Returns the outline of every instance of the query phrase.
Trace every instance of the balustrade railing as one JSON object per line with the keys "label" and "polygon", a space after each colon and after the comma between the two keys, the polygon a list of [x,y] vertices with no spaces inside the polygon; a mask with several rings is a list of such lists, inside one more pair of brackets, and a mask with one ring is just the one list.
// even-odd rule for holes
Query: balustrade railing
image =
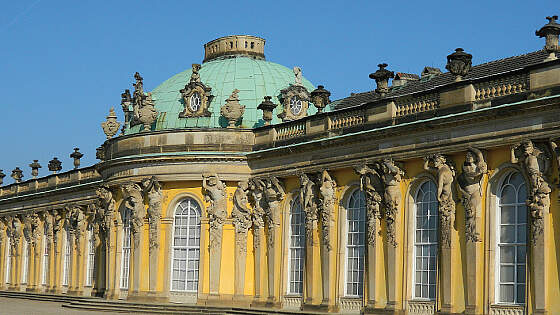
{"label": "balustrade railing", "polygon": [[504,96],[518,93],[526,91],[529,85],[529,76],[525,73],[520,74],[502,77],[487,81],[476,83],[474,84],[475,94],[475,100],[479,101],[496,97]]}
{"label": "balustrade railing", "polygon": [[281,126],[277,128],[276,135],[275,139],[278,141],[279,140],[284,140],[305,135],[306,131],[306,126],[305,121],[294,121],[282,126]]}
{"label": "balustrade railing", "polygon": [[416,96],[406,96],[399,98],[395,101],[397,108],[396,113],[396,117],[400,117],[423,112],[433,110],[439,107],[439,93],[432,93]]}
{"label": "balustrade railing", "polygon": [[363,124],[365,121],[365,109],[360,109],[346,112],[336,113],[331,114],[328,118],[329,122],[328,127],[329,130],[333,130],[347,128]]}

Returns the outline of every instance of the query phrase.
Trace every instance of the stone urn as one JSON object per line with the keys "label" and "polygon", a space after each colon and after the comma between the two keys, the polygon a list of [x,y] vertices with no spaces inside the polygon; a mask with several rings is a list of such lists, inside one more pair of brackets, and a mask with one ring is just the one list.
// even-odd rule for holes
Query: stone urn
{"label": "stone urn", "polygon": [[151,124],[156,120],[158,113],[154,105],[151,92],[147,94],[147,96],[142,107],[138,109],[138,120],[142,123],[144,127],[143,132],[147,132],[151,130]]}
{"label": "stone urn", "polygon": [[271,101],[272,97],[270,96],[264,96],[264,101],[258,105],[257,109],[259,109],[263,111],[263,120],[265,121],[265,125],[269,125],[273,118],[273,112],[274,108],[278,105],[275,104]]}
{"label": "stone urn", "polygon": [[226,104],[222,106],[220,111],[221,115],[227,119],[229,124],[227,128],[235,128],[236,122],[244,115],[245,106],[240,104],[238,96],[239,90],[235,89],[232,93],[230,97],[226,100]]}
{"label": "stone urn", "polygon": [[456,48],[454,53],[447,56],[447,60],[446,69],[452,74],[456,76],[456,81],[460,81],[463,76],[467,75],[472,67],[472,55],[467,53],[461,48]]}
{"label": "stone urn", "polygon": [[326,105],[330,103],[330,101],[329,97],[331,94],[328,90],[324,89],[324,85],[319,85],[318,88],[311,92],[311,100],[313,104],[317,109],[320,114],[326,106]]}
{"label": "stone urn", "polygon": [[108,116],[106,116],[106,121],[101,123],[101,126],[107,138],[107,140],[112,138],[118,131],[120,126],[120,122],[117,122],[117,117],[113,107],[111,107],[110,111]]}

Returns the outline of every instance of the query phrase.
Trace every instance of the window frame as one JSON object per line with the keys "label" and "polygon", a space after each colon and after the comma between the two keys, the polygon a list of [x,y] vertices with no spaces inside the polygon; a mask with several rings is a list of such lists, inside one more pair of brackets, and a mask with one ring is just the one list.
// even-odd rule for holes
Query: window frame
{"label": "window frame", "polygon": [[[364,294],[365,279],[364,278],[365,274],[366,254],[366,224],[367,218],[364,192],[360,188],[352,190],[347,199],[346,206],[345,231],[345,244],[344,248],[345,252],[344,261],[344,285],[343,296],[349,298],[363,298]],[[357,295],[349,294],[348,292],[349,252],[349,238],[350,234],[349,223],[350,212],[359,208],[352,208],[351,205],[355,195],[361,195],[363,202],[363,216],[361,219],[363,225],[362,238],[362,242],[361,246],[363,250],[362,253],[362,265],[361,276],[357,277],[359,278],[358,286],[361,281],[361,294],[359,294],[360,288],[357,289],[358,293]],[[361,245],[351,245],[357,248]],[[358,232],[353,234],[360,234],[359,229]],[[359,266],[358,268],[358,274],[360,274]],[[360,220],[358,220],[358,224],[360,224]]]}
{"label": "window frame", "polygon": [[[505,225],[516,226],[515,233],[517,241],[518,232],[517,228],[521,225],[525,225],[525,243],[502,243],[501,238],[500,229],[502,225],[502,206],[501,202],[503,198],[503,192],[506,186],[510,185],[509,180],[516,174],[521,177],[522,182],[518,187],[514,187],[516,195],[515,198],[517,200],[521,189],[525,189],[525,196],[528,197],[527,184],[526,179],[520,171],[515,169],[505,172],[499,179],[495,196],[495,221],[492,228],[494,229],[495,237],[494,241],[492,245],[495,250],[494,259],[495,261],[493,270],[494,272],[494,301],[495,305],[525,306],[527,302],[527,288],[529,279],[527,261],[528,256],[527,249],[528,249],[529,215],[525,202],[517,202],[513,204],[504,204],[507,206],[516,206],[515,216],[517,223]],[[514,282],[508,282],[505,284],[513,284],[514,288],[514,302],[506,302],[502,301],[501,296],[500,287],[503,283],[501,280],[501,245],[509,246],[513,246],[515,254],[514,262],[509,264],[514,267],[513,273],[514,277]],[[525,270],[524,277],[524,283],[522,284],[524,288],[523,303],[518,302],[517,290],[520,285],[517,280],[518,276],[518,269],[520,265],[523,265]],[[519,224],[517,207],[525,207],[525,224]],[[518,248],[524,245],[525,249],[525,258],[523,264],[519,263],[517,258],[518,252]]]}
{"label": "window frame", "polygon": [[129,289],[130,271],[131,246],[132,242],[131,237],[131,218],[132,214],[130,210],[125,207],[122,211],[122,240],[120,273],[119,282],[119,288],[125,291]]}
{"label": "window frame", "polygon": [[[201,267],[201,259],[202,251],[200,247],[202,243],[202,206],[197,200],[188,196],[180,199],[175,205],[172,218],[173,222],[172,228],[171,247],[171,257],[169,270],[170,274],[169,288],[171,292],[197,293],[200,285]],[[178,247],[186,250],[185,267],[185,278],[180,280],[184,280],[184,289],[174,289],[174,273],[175,249]],[[183,246],[176,246],[175,243],[176,218],[178,209],[189,212],[185,215],[182,215],[187,221],[186,227],[187,245]],[[198,219],[198,224],[194,226],[198,228],[198,245],[189,245],[190,233],[192,226],[189,224],[192,220],[190,212],[192,209],[196,212],[194,219]],[[197,266],[196,269],[189,270],[189,254],[191,250],[198,250]],[[196,275],[194,283],[195,289],[189,290],[188,287],[190,281],[188,277],[189,271],[195,271]],[[187,208],[182,208],[183,202],[188,204]]]}
{"label": "window frame", "polygon": [[[411,282],[411,296],[414,301],[424,301],[435,302],[438,298],[439,256],[440,252],[439,235],[439,204],[437,200],[437,184],[430,178],[420,181],[415,188],[413,199],[412,224],[412,229],[411,234],[412,244],[411,267],[412,265]],[[416,237],[418,230],[417,221],[418,213],[419,195],[423,186],[428,183],[431,183],[435,189],[434,194],[436,207],[435,214],[435,242],[424,242],[418,243]],[[429,280],[431,271],[435,272],[434,277],[435,283],[433,284],[435,287],[434,297],[429,297],[430,293],[428,290],[428,297],[417,296],[416,291],[416,287],[417,283],[416,274],[418,271],[417,260],[418,256],[417,251],[417,246],[435,246],[436,250],[435,255],[435,270],[426,270],[422,269],[420,272],[428,272],[428,287],[432,285]],[[426,256],[422,253],[421,259],[427,258],[429,261],[432,257],[430,253]],[[433,230],[429,228],[427,229],[421,229],[421,233],[426,230],[429,232]],[[426,285],[423,283],[418,283],[422,286]],[[431,204],[431,202],[425,202],[423,203]],[[428,269],[430,265],[428,262]]]}
{"label": "window frame", "polygon": [[[303,297],[305,280],[304,277],[305,277],[306,249],[305,219],[305,213],[302,208],[301,201],[299,195],[291,201],[289,209],[288,222],[288,229],[287,246],[288,250],[287,261],[287,272],[286,291],[286,295],[291,296]],[[303,227],[302,233],[298,235],[302,240],[303,246],[297,247],[292,246],[292,218],[294,206],[297,204],[299,209],[299,215],[300,213],[303,220],[296,225]],[[301,250],[302,256],[298,261],[301,261],[301,271],[297,273],[301,275],[301,281],[297,280],[292,280],[292,269],[291,265],[292,255],[292,250]],[[293,291],[291,286],[292,282],[301,282],[301,292],[297,292]]]}

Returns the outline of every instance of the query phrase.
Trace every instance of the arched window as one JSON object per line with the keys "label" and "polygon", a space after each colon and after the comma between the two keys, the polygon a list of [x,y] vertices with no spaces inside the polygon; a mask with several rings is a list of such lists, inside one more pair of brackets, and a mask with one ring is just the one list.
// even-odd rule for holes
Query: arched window
{"label": "arched window", "polygon": [[438,240],[438,212],[437,187],[433,181],[429,180],[421,184],[416,194],[415,203],[415,220],[414,251],[414,272],[413,276],[414,290],[414,298],[419,299],[436,300],[436,276]]}
{"label": "arched window", "polygon": [[88,231],[88,244],[87,251],[88,249],[87,255],[86,280],[85,286],[92,286],[93,284],[94,272],[95,263],[94,265],[95,255],[95,238],[93,232],[93,227],[94,226],[90,225]]}
{"label": "arched window", "polygon": [[48,247],[49,249],[49,244],[47,244],[47,235],[46,228],[43,237],[43,246],[42,265],[42,269],[41,284],[46,286],[47,282],[48,267],[49,261],[49,254]]}
{"label": "arched window", "polygon": [[22,284],[27,284],[28,280],[28,276],[29,258],[29,252],[28,250],[29,246],[28,242],[24,238],[23,245],[23,251],[22,256],[23,261],[22,272],[22,278],[21,280]]}
{"label": "arched window", "polygon": [[363,285],[365,246],[365,221],[366,217],[365,202],[365,197],[362,191],[357,190],[352,193],[349,199],[347,210],[347,232],[346,255],[346,295],[360,297],[363,295]]}
{"label": "arched window", "polygon": [[125,208],[123,214],[122,222],[123,226],[122,241],[122,247],[121,270],[121,274],[120,289],[128,289],[129,274],[131,246],[131,215],[130,210]]}
{"label": "arched window", "polygon": [[5,258],[6,256],[6,261],[5,266],[6,264],[5,277],[5,281],[6,283],[10,283],[10,278],[11,260],[12,256],[11,247],[11,238],[9,237],[7,237],[6,248],[6,253]]}
{"label": "arched window", "polygon": [[526,263],[527,208],[525,202],[527,198],[527,191],[525,182],[522,176],[519,172],[511,172],[505,176],[501,183],[497,197],[498,202],[497,247],[497,265],[496,276],[497,282],[496,295],[499,303],[518,304],[525,304]]}
{"label": "arched window", "polygon": [[63,275],[63,281],[62,285],[67,286],[68,286],[69,282],[69,277],[70,269],[69,271],[70,261],[71,257],[70,256],[71,251],[70,236],[67,228],[65,232],[64,252],[64,256]]}
{"label": "arched window", "polygon": [[299,197],[298,197],[293,200],[290,208],[289,245],[289,256],[288,258],[289,262],[288,271],[289,277],[288,294],[299,295],[303,294],[303,279],[305,256],[305,215],[303,211]]}
{"label": "arched window", "polygon": [[171,290],[176,291],[197,292],[198,288],[200,248],[200,225],[201,207],[193,198],[186,198],[179,203],[175,209],[174,222],[172,269],[172,275]]}

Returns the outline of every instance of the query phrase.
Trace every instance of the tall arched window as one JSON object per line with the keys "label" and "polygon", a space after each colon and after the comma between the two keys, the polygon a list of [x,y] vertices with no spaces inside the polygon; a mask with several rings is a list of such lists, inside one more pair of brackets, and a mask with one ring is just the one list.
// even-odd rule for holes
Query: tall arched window
{"label": "tall arched window", "polygon": [[22,251],[23,251],[22,255],[23,260],[22,273],[22,278],[21,280],[22,284],[27,284],[28,280],[28,276],[29,258],[29,252],[28,250],[29,246],[28,241],[24,239],[23,243],[23,247]]}
{"label": "tall arched window", "polygon": [[290,210],[289,243],[289,256],[288,258],[289,262],[288,271],[289,277],[288,294],[299,295],[303,294],[303,279],[305,256],[305,215],[303,211],[299,197],[296,197],[291,204]]}
{"label": "tall arched window", "polygon": [[527,191],[525,182],[522,176],[519,172],[511,172],[505,176],[501,183],[497,198],[499,206],[497,225],[497,266],[496,275],[497,282],[496,295],[499,303],[518,304],[525,304],[526,263],[527,208],[525,202],[527,198]]}
{"label": "tall arched window", "polygon": [[5,281],[6,283],[10,283],[10,278],[11,260],[12,256],[11,249],[11,238],[9,237],[7,237],[6,248],[6,253],[5,258],[6,256],[6,261],[5,266],[6,264],[5,277]]}
{"label": "tall arched window", "polygon": [[198,288],[200,248],[200,225],[201,207],[193,198],[186,198],[177,205],[174,216],[174,226],[172,260],[172,275],[171,290],[176,291],[197,292]]}
{"label": "tall arched window", "polygon": [[346,295],[359,297],[363,296],[364,255],[365,251],[365,221],[366,217],[365,202],[363,191],[357,190],[352,193],[349,199],[347,210],[347,232],[346,255]]}
{"label": "tall arched window", "polygon": [[438,212],[437,187],[433,181],[429,180],[420,185],[416,194],[415,201],[415,224],[414,247],[414,272],[413,276],[414,290],[414,298],[421,299],[432,300],[436,300],[436,281],[438,238]]}
{"label": "tall arched window", "polygon": [[87,248],[88,252],[87,256],[86,277],[86,281],[85,285],[88,286],[92,286],[93,284],[94,272],[95,263],[94,265],[95,255],[95,239],[92,225],[90,225],[88,231],[88,246]]}
{"label": "tall arched window", "polygon": [[70,255],[71,251],[70,236],[67,228],[65,232],[64,252],[64,256],[63,277],[63,283],[61,283],[65,286],[68,286],[69,282],[69,275],[70,271],[69,269],[71,256]]}
{"label": "tall arched window", "polygon": [[49,244],[47,244],[47,235],[46,228],[43,237],[43,246],[42,265],[42,269],[41,284],[46,286],[47,282],[48,267],[49,261],[49,254],[48,247],[49,249]]}
{"label": "tall arched window", "polygon": [[131,215],[130,210],[125,208],[123,213],[122,222],[123,226],[122,241],[122,247],[121,270],[121,274],[120,289],[128,289],[129,276],[130,264],[131,242]]}

